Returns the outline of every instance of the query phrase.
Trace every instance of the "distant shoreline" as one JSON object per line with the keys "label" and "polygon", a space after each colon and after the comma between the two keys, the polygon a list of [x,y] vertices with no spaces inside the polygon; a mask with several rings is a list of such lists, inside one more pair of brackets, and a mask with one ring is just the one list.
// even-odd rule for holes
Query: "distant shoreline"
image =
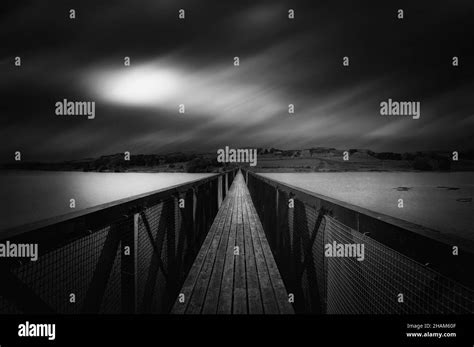
{"label": "distant shoreline", "polygon": [[[459,152],[459,160],[453,160],[451,153],[444,151],[430,151],[407,153],[382,152],[378,153],[364,149],[339,150],[334,148],[317,147],[303,150],[281,150],[273,148],[267,149],[259,148],[257,165],[248,169],[257,172],[421,172],[425,171],[434,172],[457,172],[474,171],[474,151]],[[248,163],[240,163],[224,164],[217,161],[215,153],[189,154],[179,152],[162,155],[150,154],[131,155],[129,160],[125,160],[123,154],[117,154],[79,160],[64,161],[55,163],[39,162],[12,162],[0,164],[0,170],[78,171],[89,172],[133,172],[154,173],[158,172],[203,173],[222,172],[239,165],[248,166]]]}

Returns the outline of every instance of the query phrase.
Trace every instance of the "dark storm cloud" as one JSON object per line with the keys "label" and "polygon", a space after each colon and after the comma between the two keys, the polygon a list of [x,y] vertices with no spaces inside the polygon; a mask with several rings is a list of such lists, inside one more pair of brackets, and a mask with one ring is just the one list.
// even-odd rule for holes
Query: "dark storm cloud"
{"label": "dark storm cloud", "polygon": [[[8,160],[12,152],[21,149],[31,159],[71,159],[129,150],[133,152],[158,152],[180,150],[212,150],[226,145],[287,147],[334,146],[340,148],[367,147],[377,150],[459,149],[473,146],[470,134],[474,121],[472,50],[474,35],[472,16],[474,7],[471,1],[437,2],[430,1],[400,2],[230,1],[88,1],[6,2],[8,10],[1,15],[0,34],[3,44],[0,54],[0,70],[2,161]],[[54,102],[63,100],[94,100],[97,104],[95,120],[63,118],[54,115]],[[381,117],[379,113],[380,102],[389,98],[405,101],[421,101],[421,118],[417,120]],[[177,21],[177,10],[186,9],[186,21]],[[400,22],[396,17],[397,8],[404,8],[406,18]],[[453,55],[460,56],[460,66],[454,69],[450,63]],[[286,16],[289,8],[295,9],[296,19],[290,22]],[[22,68],[13,67],[14,56],[22,56]],[[131,56],[133,66],[124,68],[123,56]],[[288,103],[295,104],[295,116],[287,116]],[[181,102],[186,105],[186,114],[179,115],[176,108]],[[68,12],[72,7],[78,12],[75,20],[68,19]],[[350,67],[342,67],[342,56],[350,56]],[[234,56],[240,56],[241,65],[237,68],[232,65]]]}

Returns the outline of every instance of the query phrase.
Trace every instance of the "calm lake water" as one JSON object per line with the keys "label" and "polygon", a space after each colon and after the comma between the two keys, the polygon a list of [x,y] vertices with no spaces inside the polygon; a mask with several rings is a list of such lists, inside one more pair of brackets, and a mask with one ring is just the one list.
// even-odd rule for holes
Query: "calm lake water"
{"label": "calm lake water", "polygon": [[76,201],[75,211],[121,199],[195,180],[209,176],[213,174],[165,173],[106,173],[84,172],[13,171],[9,172],[0,172],[0,197],[2,205],[0,215],[0,230],[53,217],[71,212],[68,201],[73,197]]}
{"label": "calm lake water", "polygon": [[[340,173],[287,173],[261,174],[264,176],[371,210],[389,215],[447,233],[474,240],[473,228],[474,224],[474,172],[440,173],[380,172],[342,172]],[[120,199],[207,177],[211,174],[163,173],[107,173],[19,171],[0,173],[0,196],[2,203],[0,215],[0,230],[11,227],[37,221],[71,212],[69,205],[69,198],[76,198],[76,211]],[[397,202],[400,197],[404,200],[404,209],[397,208]]]}
{"label": "calm lake water", "polygon": [[[474,240],[474,201],[474,172],[433,173],[419,172],[343,172],[339,173],[270,173],[262,175],[279,181],[374,211],[402,219],[446,233],[452,234],[464,238]],[[404,203],[404,208],[398,208],[397,203],[401,197]]]}

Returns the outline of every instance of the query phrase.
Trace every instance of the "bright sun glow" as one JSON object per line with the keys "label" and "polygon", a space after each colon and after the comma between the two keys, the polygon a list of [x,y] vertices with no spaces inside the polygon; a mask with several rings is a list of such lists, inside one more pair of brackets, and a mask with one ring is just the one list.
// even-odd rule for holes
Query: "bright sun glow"
{"label": "bright sun glow", "polygon": [[138,68],[131,68],[127,71],[113,72],[107,73],[101,76],[99,80],[101,94],[109,101],[123,103],[146,106],[155,105],[165,102],[175,95],[179,90],[181,76],[171,70],[154,67],[140,67]]}
{"label": "bright sun glow", "polygon": [[185,112],[195,117],[205,119],[214,124],[222,123],[231,124],[244,120],[249,124],[259,122],[280,111],[279,101],[280,97],[274,92],[270,92],[262,85],[254,81],[243,83],[241,75],[243,71],[238,71],[232,66],[194,69],[190,69],[172,62],[161,60],[125,68],[113,69],[97,69],[89,73],[85,81],[89,87],[93,89],[98,98],[112,104],[123,104],[138,108],[143,107],[156,110],[176,113],[180,104],[185,105]]}

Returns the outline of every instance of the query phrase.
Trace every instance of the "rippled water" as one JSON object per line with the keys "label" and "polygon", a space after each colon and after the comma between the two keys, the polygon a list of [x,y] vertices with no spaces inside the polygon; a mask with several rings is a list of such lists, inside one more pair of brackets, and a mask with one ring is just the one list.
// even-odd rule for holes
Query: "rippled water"
{"label": "rippled water", "polygon": [[[435,173],[429,172],[341,172],[339,173],[268,173],[262,175],[276,180],[365,208],[374,211],[402,219],[437,230],[470,239],[474,239],[473,229],[474,225],[474,172]],[[398,202],[399,198],[403,199],[404,207],[398,209]]]}

